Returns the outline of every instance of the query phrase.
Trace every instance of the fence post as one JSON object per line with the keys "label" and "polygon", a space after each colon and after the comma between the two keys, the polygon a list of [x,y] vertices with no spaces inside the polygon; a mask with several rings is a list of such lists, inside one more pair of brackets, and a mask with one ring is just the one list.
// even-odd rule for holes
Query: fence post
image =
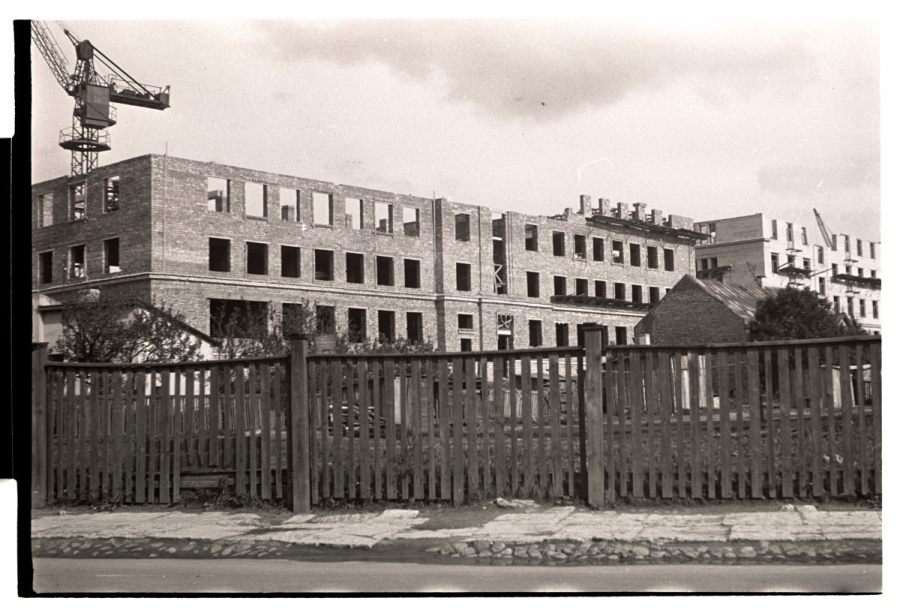
{"label": "fence post", "polygon": [[309,335],[302,334],[289,336],[291,346],[290,363],[289,409],[287,415],[288,453],[288,468],[291,505],[291,509],[294,514],[308,513],[311,509],[310,496],[309,426],[308,366],[307,362],[309,341]]}
{"label": "fence post", "polygon": [[582,373],[585,378],[584,386],[585,394],[585,419],[584,424],[586,441],[584,449],[586,455],[587,503],[592,506],[603,506],[605,501],[604,484],[603,440],[604,436],[603,403],[602,350],[601,326],[597,324],[586,324],[583,326],[585,345],[585,369]]}
{"label": "fence post", "polygon": [[47,405],[47,394],[46,365],[48,361],[48,343],[44,342],[32,343],[32,465],[31,474],[32,484],[31,489],[32,495],[31,502],[32,508],[40,508],[46,506],[47,494],[48,475],[47,450],[48,446]]}

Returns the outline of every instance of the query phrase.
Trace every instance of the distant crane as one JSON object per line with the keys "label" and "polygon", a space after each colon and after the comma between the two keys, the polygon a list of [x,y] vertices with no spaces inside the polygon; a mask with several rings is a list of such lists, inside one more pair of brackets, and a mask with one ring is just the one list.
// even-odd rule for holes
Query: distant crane
{"label": "distant crane", "polygon": [[[111,102],[159,110],[169,108],[169,86],[163,88],[141,84],[87,40],[79,40],[67,28],[61,28],[75,47],[77,61],[74,73],[68,74],[66,66],[67,61],[46,24],[36,20],[31,22],[32,37],[56,79],[69,96],[76,98],[71,128],[60,131],[59,146],[71,151],[71,176],[84,176],[98,166],[98,153],[110,150],[109,136],[106,129],[116,123],[116,111]],[[95,58],[107,68],[109,74],[103,75],[97,71],[94,62]]]}
{"label": "distant crane", "polygon": [[826,227],[824,222],[821,216],[817,210],[813,209],[819,229],[828,248],[834,250],[835,246],[830,231]]}

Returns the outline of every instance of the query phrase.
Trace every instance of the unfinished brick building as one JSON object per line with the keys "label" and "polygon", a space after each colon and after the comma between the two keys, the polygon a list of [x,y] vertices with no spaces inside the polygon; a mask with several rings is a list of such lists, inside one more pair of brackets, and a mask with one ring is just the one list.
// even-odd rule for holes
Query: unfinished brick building
{"label": "unfinished brick building", "polygon": [[576,344],[582,323],[599,323],[609,330],[604,336],[617,343],[632,342],[633,328],[654,302],[694,267],[694,247],[703,236],[693,230],[692,219],[646,210],[646,204],[619,204],[614,210],[605,198],[593,209],[590,197],[582,196],[579,208],[556,216],[533,216],[436,199],[423,198],[159,155],[146,155],[99,168],[80,180],[64,177],[33,185],[33,291],[64,301],[85,288],[122,291],[163,302],[184,314],[191,325],[215,336],[211,317],[238,307],[283,311],[302,301],[314,304],[322,331],[350,334],[355,340],[383,336],[433,341],[440,350],[451,351]]}

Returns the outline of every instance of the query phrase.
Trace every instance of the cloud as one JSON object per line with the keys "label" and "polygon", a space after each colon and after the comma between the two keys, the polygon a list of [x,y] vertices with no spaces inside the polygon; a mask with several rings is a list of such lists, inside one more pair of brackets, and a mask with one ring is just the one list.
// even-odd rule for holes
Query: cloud
{"label": "cloud", "polygon": [[719,24],[715,28],[673,29],[631,22],[536,20],[352,20],[328,22],[258,22],[258,42],[265,50],[287,62],[313,60],[352,66],[377,61],[408,79],[442,89],[448,99],[473,104],[486,114],[501,117],[517,116],[538,121],[553,120],[588,109],[611,106],[631,93],[656,90],[688,79],[705,88],[720,86],[746,95],[770,87],[795,85],[798,80],[815,77],[815,60],[798,30],[750,22]]}
{"label": "cloud", "polygon": [[791,162],[779,164],[771,164],[760,169],[758,175],[758,182],[761,189],[778,193],[808,195],[818,191],[846,189],[850,190],[867,186],[876,188],[880,186],[880,154],[876,152],[871,154],[854,154],[841,159],[827,159],[818,163],[804,162]]}

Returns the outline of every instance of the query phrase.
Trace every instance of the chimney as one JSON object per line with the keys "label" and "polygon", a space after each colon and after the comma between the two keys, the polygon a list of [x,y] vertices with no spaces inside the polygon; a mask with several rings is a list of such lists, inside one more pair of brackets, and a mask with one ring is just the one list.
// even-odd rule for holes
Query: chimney
{"label": "chimney", "polygon": [[645,210],[648,204],[644,203],[635,203],[633,204],[635,212],[635,219],[639,221],[645,221]]}
{"label": "chimney", "polygon": [[610,216],[610,200],[608,199],[602,198],[598,200],[599,206],[599,211],[600,215],[605,216]]}
{"label": "chimney", "polygon": [[617,204],[617,217],[621,219],[629,219],[628,205],[627,203],[619,202]]}
{"label": "chimney", "polygon": [[580,195],[580,212],[583,216],[588,217],[591,215],[591,195]]}
{"label": "chimney", "polygon": [[664,221],[664,216],[662,210],[653,209],[651,213],[652,217],[652,223],[656,225],[662,225]]}

